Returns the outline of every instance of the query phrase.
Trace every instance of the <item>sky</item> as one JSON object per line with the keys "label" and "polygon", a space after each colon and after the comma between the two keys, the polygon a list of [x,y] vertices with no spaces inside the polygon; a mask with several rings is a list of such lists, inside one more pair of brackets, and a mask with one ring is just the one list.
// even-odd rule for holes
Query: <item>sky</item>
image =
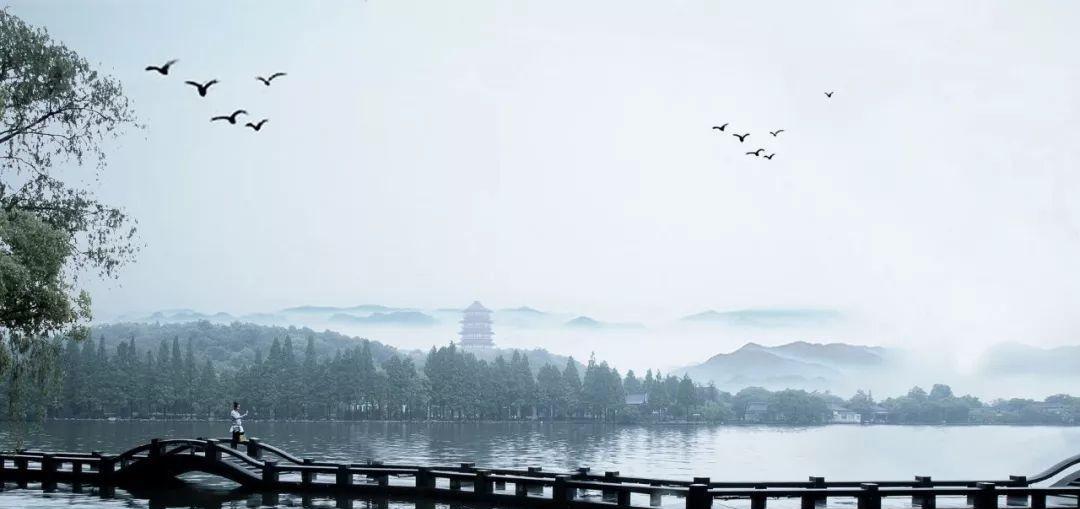
{"label": "sky", "polygon": [[[708,309],[808,307],[839,310],[859,323],[836,340],[976,352],[994,342],[1017,341],[1040,345],[1077,344],[1080,287],[1080,176],[1080,117],[1079,4],[1072,2],[946,2],[492,1],[440,2],[370,0],[309,2],[10,1],[9,11],[50,33],[122,83],[146,129],[130,131],[109,146],[109,167],[91,188],[138,219],[142,252],[114,281],[87,280],[99,317],[166,307],[244,313],[302,305],[464,306],[477,298],[493,308],[522,306],[578,313],[609,321],[659,322]],[[208,122],[208,117],[240,108],[270,121],[262,132]],[[182,80],[222,80],[202,99]],[[181,59],[167,78],[141,70],[172,58]],[[289,73],[266,88],[253,79],[276,70]],[[773,160],[744,155],[762,146]],[[752,133],[742,145],[729,132]],[[710,127],[730,122],[724,134]]]}

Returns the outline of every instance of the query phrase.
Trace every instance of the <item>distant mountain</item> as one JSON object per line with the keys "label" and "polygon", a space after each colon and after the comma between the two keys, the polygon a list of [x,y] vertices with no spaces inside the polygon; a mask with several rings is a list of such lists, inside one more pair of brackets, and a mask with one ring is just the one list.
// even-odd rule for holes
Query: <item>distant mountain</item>
{"label": "distant mountain", "polygon": [[511,308],[501,309],[496,312],[500,313],[513,314],[538,315],[544,315],[545,313],[534,308],[526,306],[522,306],[517,308]]}
{"label": "distant mountain", "polygon": [[749,385],[758,385],[768,388],[788,388],[821,389],[832,387],[846,378],[863,370],[880,369],[887,361],[888,352],[882,348],[837,343],[819,344],[800,341],[773,347],[764,346],[751,342],[732,352],[717,354],[700,364],[677,370],[679,374],[687,374],[696,380],[711,381],[721,388],[737,389]]}
{"label": "distant mountain", "polygon": [[579,316],[565,323],[565,327],[576,328],[600,328],[604,326],[596,320],[586,316]]}
{"label": "distant mountain", "polygon": [[345,307],[323,306],[313,306],[309,305],[293,307],[282,310],[282,313],[295,314],[328,314],[348,312],[357,313],[384,313],[396,311],[405,311],[408,309],[391,307],[380,305],[365,304],[361,305]]}
{"label": "distant mountain", "polygon": [[360,316],[343,313],[337,313],[330,316],[329,320],[334,323],[353,324],[378,325],[432,326],[437,322],[435,318],[427,314],[415,311],[396,311],[387,313],[377,312],[367,316]]}
{"label": "distant mountain", "polygon": [[764,347],[756,345],[760,348],[788,358],[840,367],[850,367],[862,369],[879,366],[885,362],[888,351],[882,347],[874,347],[841,343],[833,343],[823,344],[798,341],[774,347]]}
{"label": "distant mountain", "polygon": [[709,310],[681,318],[682,322],[712,323],[730,326],[760,328],[775,328],[805,326],[818,326],[831,324],[842,320],[843,316],[840,312],[833,310],[811,309],[746,309],[740,310],[720,312],[713,310]]}
{"label": "distant mountain", "polygon": [[217,323],[228,323],[237,320],[237,318],[227,313],[221,312],[210,314],[202,313],[187,309],[174,309],[157,311],[148,315],[125,315],[120,318],[124,321],[134,321],[152,323],[180,323],[200,321],[207,321]]}
{"label": "distant mountain", "polygon": [[598,330],[605,329],[609,330],[614,329],[644,329],[644,325],[637,323],[613,323],[601,322],[587,316],[579,316],[566,322],[563,327],[574,329],[589,329]]}
{"label": "distant mountain", "polygon": [[496,310],[492,317],[496,327],[503,328],[507,327],[524,329],[555,328],[563,326],[567,320],[575,316],[564,314],[543,311],[527,306],[512,308],[505,308]]}
{"label": "distant mountain", "polygon": [[990,376],[1029,375],[1044,376],[1064,376],[1075,377],[1080,376],[1080,346],[1066,346],[1050,348],[1041,348],[1015,343],[1005,343],[996,346],[984,353],[977,365],[977,370],[982,374]]}

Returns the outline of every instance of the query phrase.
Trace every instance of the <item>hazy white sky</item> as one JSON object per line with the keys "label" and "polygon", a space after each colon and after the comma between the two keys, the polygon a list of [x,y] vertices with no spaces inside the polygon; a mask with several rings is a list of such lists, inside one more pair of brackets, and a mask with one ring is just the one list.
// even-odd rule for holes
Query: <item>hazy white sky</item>
{"label": "hazy white sky", "polygon": [[[1047,344],[1076,343],[1080,291],[1079,62],[1076,2],[972,2],[464,1],[373,0],[332,2],[10,2],[11,12],[50,32],[123,82],[147,128],[120,139],[97,191],[138,218],[145,249],[117,282],[92,284],[98,314],[171,307],[240,313],[302,304],[455,307],[479,298],[491,307],[527,306],[584,313],[611,321],[666,319],[710,308],[810,306],[845,310],[867,326],[854,340],[871,343],[955,344],[962,350],[1005,339]],[[207,117],[241,107],[272,120],[261,133],[209,123]],[[744,145],[709,128],[723,122],[752,135]],[[205,100],[180,82],[220,78]],[[171,58],[181,58],[167,79],[141,69]],[[267,89],[252,78],[278,69],[290,74]],[[778,155],[770,162],[742,154],[760,146]],[[787,130],[774,140],[766,130]]]}

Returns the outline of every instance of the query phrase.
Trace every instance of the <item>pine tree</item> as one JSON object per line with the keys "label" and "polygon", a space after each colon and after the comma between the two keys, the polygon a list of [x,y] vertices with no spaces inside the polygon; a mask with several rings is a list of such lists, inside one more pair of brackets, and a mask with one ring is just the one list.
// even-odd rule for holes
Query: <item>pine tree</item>
{"label": "pine tree", "polygon": [[569,417],[574,417],[580,415],[580,407],[582,404],[582,382],[580,377],[573,357],[569,357],[562,373],[563,383],[565,390],[565,398],[566,412]]}

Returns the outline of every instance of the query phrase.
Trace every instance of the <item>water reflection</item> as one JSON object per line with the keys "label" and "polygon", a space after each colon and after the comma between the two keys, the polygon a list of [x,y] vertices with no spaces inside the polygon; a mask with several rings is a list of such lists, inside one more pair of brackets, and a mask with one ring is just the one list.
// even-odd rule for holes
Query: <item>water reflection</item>
{"label": "water reflection", "polygon": [[316,496],[284,493],[260,493],[241,488],[231,489],[208,489],[187,482],[167,489],[159,486],[125,490],[110,488],[60,484],[54,490],[44,491],[40,484],[33,483],[21,488],[9,482],[0,494],[0,507],[66,507],[127,508],[144,507],[152,509],[179,508],[220,509],[271,507],[337,508],[344,509],[497,509],[510,509],[489,504],[477,503],[447,503],[424,499],[416,500],[393,499],[381,497]]}

